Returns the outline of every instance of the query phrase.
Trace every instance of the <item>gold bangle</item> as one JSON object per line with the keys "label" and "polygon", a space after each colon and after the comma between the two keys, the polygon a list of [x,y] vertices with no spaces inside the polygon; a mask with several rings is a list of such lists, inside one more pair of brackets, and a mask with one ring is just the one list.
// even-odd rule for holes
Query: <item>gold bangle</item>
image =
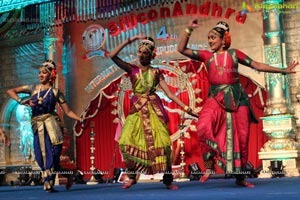
{"label": "gold bangle", "polygon": [[188,111],[189,107],[188,106],[184,106],[184,110],[187,111]]}
{"label": "gold bangle", "polygon": [[19,98],[16,100],[20,105],[22,101],[22,100],[23,99]]}
{"label": "gold bangle", "polygon": [[282,73],[284,75],[288,74],[286,73],[286,69],[284,69]]}
{"label": "gold bangle", "polygon": [[185,30],[185,32],[186,32],[188,36],[190,36],[193,30],[191,27],[187,27]]}

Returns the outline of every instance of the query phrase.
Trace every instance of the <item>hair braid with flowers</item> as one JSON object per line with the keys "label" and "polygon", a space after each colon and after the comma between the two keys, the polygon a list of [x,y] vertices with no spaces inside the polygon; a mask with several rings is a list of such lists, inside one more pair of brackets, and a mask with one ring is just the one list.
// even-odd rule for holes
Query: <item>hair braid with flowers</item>
{"label": "hair braid with flowers", "polygon": [[224,45],[227,50],[230,46],[231,44],[231,36],[229,32],[230,31],[226,31],[223,38],[224,40],[225,45],[224,43]]}

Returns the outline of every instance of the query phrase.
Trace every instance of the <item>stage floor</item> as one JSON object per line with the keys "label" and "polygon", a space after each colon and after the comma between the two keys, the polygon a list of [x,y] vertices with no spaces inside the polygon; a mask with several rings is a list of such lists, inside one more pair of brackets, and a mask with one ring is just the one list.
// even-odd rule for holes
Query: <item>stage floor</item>
{"label": "stage floor", "polygon": [[255,184],[256,188],[247,188],[236,186],[234,179],[210,179],[205,183],[201,183],[197,181],[179,182],[174,183],[180,187],[179,190],[173,191],[165,189],[164,185],[160,182],[150,183],[139,183],[128,189],[122,189],[122,184],[116,183],[91,185],[81,184],[74,184],[70,191],[66,191],[64,185],[59,185],[54,187],[60,192],[54,193],[46,193],[41,186],[0,186],[0,200],[30,200],[41,199],[45,200],[49,199],[62,200],[70,199],[75,200],[91,200],[95,199],[100,200],[152,200],[178,200],[195,199],[199,200],[203,199],[214,200],[218,199],[227,200],[251,200],[255,199],[260,200],[273,200],[296,199],[300,199],[300,178],[284,178],[260,178],[246,179],[250,182]]}

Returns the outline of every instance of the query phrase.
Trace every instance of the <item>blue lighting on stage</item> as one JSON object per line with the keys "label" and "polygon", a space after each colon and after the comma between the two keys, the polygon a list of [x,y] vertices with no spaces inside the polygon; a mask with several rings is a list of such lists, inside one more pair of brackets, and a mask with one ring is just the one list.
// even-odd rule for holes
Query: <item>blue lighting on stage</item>
{"label": "blue lighting on stage", "polygon": [[27,106],[21,105],[18,104],[16,110],[16,117],[18,124],[17,129],[17,133],[19,133],[19,140],[20,138],[19,148],[23,155],[26,161],[33,160],[34,160],[33,141],[33,133],[31,125],[31,108]]}
{"label": "blue lighting on stage", "polygon": [[11,1],[4,0],[0,0],[0,13],[5,12],[16,9],[20,9],[28,5],[40,3],[49,2],[52,0],[29,0],[23,1],[25,0],[9,0]]}

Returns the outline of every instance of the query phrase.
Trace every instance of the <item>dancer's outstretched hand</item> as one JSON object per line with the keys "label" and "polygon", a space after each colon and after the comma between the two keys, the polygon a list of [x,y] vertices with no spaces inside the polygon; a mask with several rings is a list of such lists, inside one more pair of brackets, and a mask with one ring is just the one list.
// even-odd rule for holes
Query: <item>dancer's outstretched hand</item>
{"label": "dancer's outstretched hand", "polygon": [[294,61],[292,62],[291,62],[285,70],[285,73],[288,74],[292,73],[296,73],[297,72],[292,70],[295,68],[298,64],[299,66],[299,61]]}
{"label": "dancer's outstretched hand", "polygon": [[198,20],[199,19],[195,18],[191,20],[190,19],[189,26],[190,28],[194,29],[199,27],[200,25],[199,23],[198,25]]}

